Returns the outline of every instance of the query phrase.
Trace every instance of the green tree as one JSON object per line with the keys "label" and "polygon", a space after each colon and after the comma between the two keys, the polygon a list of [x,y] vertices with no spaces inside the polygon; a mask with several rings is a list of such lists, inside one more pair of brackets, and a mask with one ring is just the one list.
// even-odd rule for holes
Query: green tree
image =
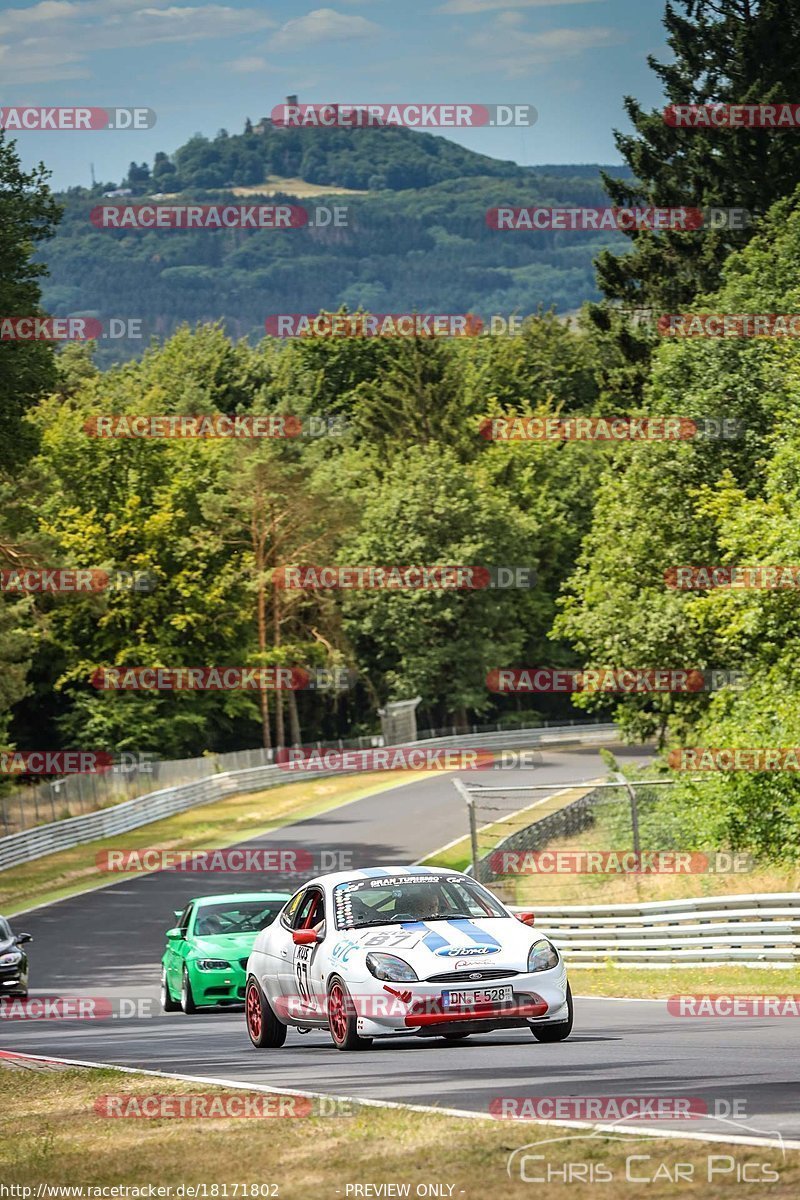
{"label": "green tree", "polygon": [[[42,163],[28,172],[23,171],[15,145],[0,129],[0,317],[42,315],[40,281],[47,272],[45,266],[32,257],[37,244],[52,236],[62,212],[52,197],[47,181],[49,174]],[[14,471],[35,449],[33,430],[23,422],[24,415],[38,396],[53,386],[55,381],[54,353],[51,342],[0,340],[0,470]]]}
{"label": "green tree", "polygon": [[[743,208],[758,218],[778,199],[792,193],[800,175],[800,146],[793,130],[682,128],[666,125],[662,110],[646,111],[632,96],[623,102],[635,132],[614,134],[617,146],[633,177],[617,178],[601,172],[608,193],[614,205],[631,206]],[[667,101],[672,104],[739,104],[781,102],[800,93],[800,0],[677,0],[667,4],[664,20],[673,59],[665,64],[648,55],[648,64],[661,81]],[[612,361],[604,382],[608,392],[634,400],[640,396],[653,343],[653,332],[636,318],[643,313],[682,312],[698,295],[718,288],[727,254],[746,245],[756,228],[752,223],[743,228],[701,228],[692,232],[632,230],[626,233],[632,248],[626,255],[604,250],[596,261],[598,283],[608,302],[592,309],[593,320],[606,337]]]}

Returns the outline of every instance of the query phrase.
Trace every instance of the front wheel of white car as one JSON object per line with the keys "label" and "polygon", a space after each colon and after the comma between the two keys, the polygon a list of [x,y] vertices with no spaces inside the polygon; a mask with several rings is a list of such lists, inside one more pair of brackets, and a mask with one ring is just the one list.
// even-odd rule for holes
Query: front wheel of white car
{"label": "front wheel of white car", "polygon": [[543,1043],[552,1043],[559,1042],[568,1038],[572,1031],[573,1025],[573,1002],[571,989],[568,983],[566,993],[568,1012],[568,1016],[566,1020],[538,1026],[532,1024],[531,1031],[536,1040]]}
{"label": "front wheel of white car", "polygon": [[331,1037],[337,1049],[345,1051],[366,1049],[370,1047],[373,1039],[361,1037],[357,1032],[357,1015],[355,1005],[343,982],[336,977],[329,983],[328,996],[328,1018]]}

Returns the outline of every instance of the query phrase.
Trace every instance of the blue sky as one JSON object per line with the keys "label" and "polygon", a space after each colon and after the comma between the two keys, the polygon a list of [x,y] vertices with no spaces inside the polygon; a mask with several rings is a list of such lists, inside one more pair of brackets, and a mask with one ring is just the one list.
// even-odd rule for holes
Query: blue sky
{"label": "blue sky", "polygon": [[632,94],[651,107],[661,105],[660,90],[644,59],[649,51],[666,58],[661,0],[394,0],[331,0],[331,8],[300,0],[262,4],[230,0],[43,0],[29,4],[0,4],[0,106],[43,105],[136,106],[153,108],[159,116],[153,130],[122,132],[27,132],[18,134],[18,147],[26,166],[43,159],[52,172],[55,188],[89,183],[91,162],[99,180],[119,180],[131,160],[151,162],[156,150],[171,152],[197,131],[212,137],[221,128],[240,133],[246,115],[255,121],[291,92],[306,102],[414,101],[534,104],[540,116],[533,129],[450,131],[447,136],[483,153],[524,163],[617,162],[611,129],[627,127],[622,107],[623,94]]}

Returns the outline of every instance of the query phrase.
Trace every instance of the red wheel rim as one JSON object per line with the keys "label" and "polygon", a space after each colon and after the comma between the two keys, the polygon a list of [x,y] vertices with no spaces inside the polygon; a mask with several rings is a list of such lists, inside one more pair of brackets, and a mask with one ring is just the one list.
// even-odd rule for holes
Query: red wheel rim
{"label": "red wheel rim", "polygon": [[260,1037],[262,1026],[262,1016],[260,999],[257,988],[252,983],[248,988],[247,994],[246,1013],[248,1028],[251,1036],[255,1041]]}
{"label": "red wheel rim", "polygon": [[330,991],[329,1002],[329,1022],[332,1035],[337,1042],[344,1042],[347,1031],[347,1022],[343,990],[339,984],[334,984]]}

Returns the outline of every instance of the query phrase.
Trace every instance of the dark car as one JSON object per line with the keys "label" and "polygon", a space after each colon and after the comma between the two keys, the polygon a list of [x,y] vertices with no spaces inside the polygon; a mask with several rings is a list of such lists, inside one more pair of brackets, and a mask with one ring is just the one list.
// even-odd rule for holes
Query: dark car
{"label": "dark car", "polygon": [[33,940],[29,933],[14,934],[5,918],[0,916],[0,995],[10,995],[25,998],[28,993],[28,958],[26,952],[20,947],[24,944]]}

